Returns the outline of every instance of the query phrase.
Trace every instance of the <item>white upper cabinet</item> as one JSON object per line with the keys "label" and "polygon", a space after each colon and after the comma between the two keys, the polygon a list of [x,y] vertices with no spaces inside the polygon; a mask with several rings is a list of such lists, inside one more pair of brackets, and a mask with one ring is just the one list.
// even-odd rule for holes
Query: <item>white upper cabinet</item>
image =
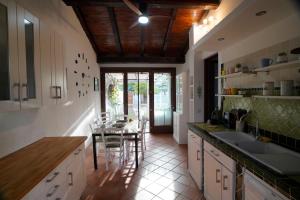
{"label": "white upper cabinet", "polygon": [[41,90],[40,67],[40,49],[39,26],[39,20],[23,8],[17,5],[17,15],[18,37],[18,51],[20,79],[20,92],[21,108],[31,108],[40,107],[41,103]]}
{"label": "white upper cabinet", "polygon": [[15,4],[14,1],[6,0],[0,0],[0,27],[1,43],[0,52],[0,63],[1,61],[0,70],[1,81],[0,92],[0,112],[13,111],[29,108],[38,108],[41,104],[41,90],[40,67],[39,25],[39,20],[23,8]]}
{"label": "white upper cabinet", "polygon": [[20,110],[20,96],[19,92],[20,86],[19,78],[18,55],[17,37],[16,14],[16,6],[14,2],[9,0],[0,0],[0,111],[11,111]]}
{"label": "white upper cabinet", "polygon": [[54,31],[46,23],[40,22],[41,44],[41,51],[42,79],[43,91],[42,89],[43,103],[44,105],[58,104],[67,101],[67,71],[65,65],[64,55],[65,53],[65,47],[63,39],[59,34]]}

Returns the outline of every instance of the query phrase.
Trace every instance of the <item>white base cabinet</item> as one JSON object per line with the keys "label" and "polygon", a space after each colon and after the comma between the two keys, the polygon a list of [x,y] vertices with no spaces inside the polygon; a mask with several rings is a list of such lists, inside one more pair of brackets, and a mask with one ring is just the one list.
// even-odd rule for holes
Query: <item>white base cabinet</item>
{"label": "white base cabinet", "polygon": [[197,184],[200,189],[202,189],[202,162],[203,158],[202,157],[202,138],[196,135],[196,134],[189,130],[188,133],[188,168],[191,175],[194,180]]}
{"label": "white base cabinet", "polygon": [[244,175],[244,200],[286,200],[289,199],[285,197],[269,185],[265,182],[260,179],[248,171],[246,170],[245,174]]}
{"label": "white base cabinet", "polygon": [[235,200],[235,162],[230,158],[216,148],[205,141],[204,142],[204,195],[207,200]]}
{"label": "white base cabinet", "polygon": [[22,200],[76,200],[80,199],[81,194],[86,186],[86,175],[84,163],[85,157],[85,152],[84,143],[75,150],[57,167],[51,172],[37,185],[24,197],[23,196]]}

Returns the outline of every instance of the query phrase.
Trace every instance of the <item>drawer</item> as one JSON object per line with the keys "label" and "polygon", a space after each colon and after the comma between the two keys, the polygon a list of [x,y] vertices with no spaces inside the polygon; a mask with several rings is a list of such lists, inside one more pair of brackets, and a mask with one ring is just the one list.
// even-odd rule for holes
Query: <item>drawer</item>
{"label": "drawer", "polygon": [[202,138],[191,131],[189,129],[188,133],[188,137],[192,140],[201,145],[202,139]]}
{"label": "drawer", "polygon": [[52,187],[51,188],[46,194],[46,198],[44,199],[51,200],[63,200],[65,193],[66,189],[64,185],[60,184],[58,184]]}
{"label": "drawer", "polygon": [[235,170],[235,161],[233,160],[218,149],[209,143],[205,141],[204,142],[204,150],[208,153],[223,165],[229,169],[230,171],[234,172]]}

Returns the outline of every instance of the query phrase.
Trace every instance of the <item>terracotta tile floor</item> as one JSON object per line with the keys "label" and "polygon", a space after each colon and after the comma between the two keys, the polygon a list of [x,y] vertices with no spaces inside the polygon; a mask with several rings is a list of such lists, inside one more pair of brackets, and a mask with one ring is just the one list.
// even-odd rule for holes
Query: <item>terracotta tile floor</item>
{"label": "terracotta tile floor", "polygon": [[87,186],[81,197],[82,200],[168,200],[200,200],[204,199],[202,193],[198,190],[196,185],[190,176],[187,170],[187,145],[177,145],[170,134],[147,134],[146,139],[146,144],[147,148],[144,161],[140,160],[138,170],[135,170],[134,157],[124,165],[122,169],[118,171],[117,158],[110,165],[109,171],[105,171],[105,164],[103,155],[101,153],[98,158],[99,168],[96,172],[93,167],[92,150],[92,146],[88,146],[86,159],[87,179]]}

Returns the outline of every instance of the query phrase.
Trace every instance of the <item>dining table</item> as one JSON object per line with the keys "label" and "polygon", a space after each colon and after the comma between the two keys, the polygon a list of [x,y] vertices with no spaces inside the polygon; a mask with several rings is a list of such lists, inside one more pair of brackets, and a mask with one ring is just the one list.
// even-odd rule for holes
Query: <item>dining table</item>
{"label": "dining table", "polygon": [[121,121],[117,121],[110,123],[102,124],[98,126],[92,135],[93,152],[94,168],[96,170],[98,169],[98,165],[97,148],[96,141],[97,143],[97,137],[102,137],[102,131],[104,134],[104,136],[109,136],[119,134],[121,133],[110,133],[106,130],[111,130],[112,126],[113,127],[121,128],[123,133],[124,140],[126,140],[126,138],[134,138],[135,146],[135,162],[136,170],[138,167],[138,121],[127,122],[123,122],[121,119]]}

